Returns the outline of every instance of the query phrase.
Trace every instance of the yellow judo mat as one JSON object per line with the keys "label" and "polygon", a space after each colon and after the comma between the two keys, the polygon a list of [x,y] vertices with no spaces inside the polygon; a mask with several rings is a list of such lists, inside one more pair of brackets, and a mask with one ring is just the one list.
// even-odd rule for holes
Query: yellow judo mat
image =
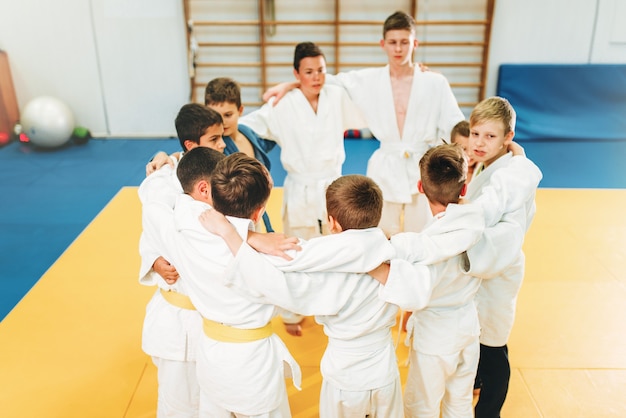
{"label": "yellow judo mat", "polygon": [[[138,241],[141,230],[140,209],[136,188],[123,188],[109,203],[6,318],[0,324],[0,418],[44,417],[119,418],[154,417],[156,404],[156,369],[140,347],[141,330],[145,307],[155,289],[138,285]],[[510,391],[502,415],[508,418],[561,417],[626,417],[626,367],[626,218],[626,190],[567,190],[540,189],[537,195],[537,215],[526,239],[527,273],[519,298],[516,323],[509,343],[512,372]],[[295,418],[316,417],[321,379],[318,365],[327,341],[320,328],[307,317],[302,338],[285,335],[280,324],[274,326],[303,368],[303,391],[289,389],[291,409]],[[273,191],[269,209],[274,225],[279,228],[281,189]],[[403,380],[406,375],[406,349],[401,346],[398,353]]]}

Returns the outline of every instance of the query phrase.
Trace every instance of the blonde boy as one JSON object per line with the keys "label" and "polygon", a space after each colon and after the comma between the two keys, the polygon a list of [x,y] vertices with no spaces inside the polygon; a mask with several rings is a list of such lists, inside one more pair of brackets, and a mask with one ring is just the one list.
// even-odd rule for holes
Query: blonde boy
{"label": "blonde boy", "polygon": [[[516,300],[524,275],[524,254],[520,246],[511,246],[505,235],[499,239],[495,239],[490,247],[499,249],[497,259],[510,261],[504,270],[494,278],[483,281],[476,297],[481,328],[480,343],[480,360],[478,368],[478,376],[482,384],[479,400],[475,408],[476,418],[498,417],[507,394],[510,374],[507,343],[514,321]],[[515,135],[514,131],[516,115],[514,109],[506,99],[499,97],[491,97],[480,102],[470,114],[470,128],[469,153],[478,162],[473,180],[469,183],[467,197],[470,201],[479,200],[494,183],[500,173],[514,164],[514,158],[508,149]],[[535,187],[525,192],[519,205],[505,212],[499,221],[500,225],[506,223],[517,226],[523,233],[528,229],[535,213]],[[508,187],[513,189],[518,186],[511,181]],[[506,191],[508,185],[504,184],[500,187]],[[473,249],[467,251],[471,258]]]}

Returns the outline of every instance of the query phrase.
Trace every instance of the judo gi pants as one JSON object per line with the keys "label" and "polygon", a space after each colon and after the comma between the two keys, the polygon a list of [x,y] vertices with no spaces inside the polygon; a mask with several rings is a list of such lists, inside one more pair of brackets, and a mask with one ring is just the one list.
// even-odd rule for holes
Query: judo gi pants
{"label": "judo gi pants", "polygon": [[381,418],[395,418],[402,417],[402,393],[400,377],[392,383],[377,389],[361,391],[350,391],[342,390],[323,380],[320,396],[319,418],[362,418],[367,416]]}
{"label": "judo gi pants", "polygon": [[157,367],[158,385],[157,418],[164,418],[168,417],[179,418],[197,418],[199,415],[199,402],[200,390],[197,379],[195,362],[189,362],[168,360],[156,357],[152,357],[154,363]]}
{"label": "judo gi pants", "polygon": [[473,384],[478,363],[479,349],[478,338],[474,343],[469,345],[459,352],[449,355],[431,355],[412,350],[410,356],[410,364],[404,394],[404,410],[406,418],[437,418],[458,417],[473,418],[472,402],[473,398]]}
{"label": "judo gi pants", "polygon": [[390,236],[400,232],[421,232],[428,221],[433,217],[426,196],[422,194],[414,194],[412,197],[412,202],[407,204],[383,201],[383,206],[381,219],[378,226],[384,231],[387,236]]}
{"label": "judo gi pants", "polygon": [[475,408],[475,418],[499,418],[502,407],[505,401],[508,390],[510,375],[510,366],[508,356],[508,349],[506,345],[499,347],[493,347],[487,346],[480,344],[480,358],[478,366],[478,375],[482,384],[478,402]]}

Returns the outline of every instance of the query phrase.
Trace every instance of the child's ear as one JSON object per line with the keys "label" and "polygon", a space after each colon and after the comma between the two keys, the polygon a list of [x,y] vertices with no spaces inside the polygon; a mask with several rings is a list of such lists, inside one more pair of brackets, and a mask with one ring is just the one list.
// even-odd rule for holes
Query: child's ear
{"label": "child's ear", "polygon": [[195,184],[194,188],[196,192],[201,198],[203,201],[212,204],[212,200],[210,183],[206,180],[205,179],[201,179]]}
{"label": "child's ear", "polygon": [[511,130],[505,136],[504,144],[508,146],[508,144],[510,144],[512,142],[515,135],[515,132]]}
{"label": "child's ear", "polygon": [[239,114],[240,117],[242,115],[244,110],[244,106],[242,105],[241,105],[238,110]]}
{"label": "child's ear", "polygon": [[425,194],[423,187],[423,185],[421,179],[419,179],[417,184],[418,190],[420,193]]}
{"label": "child's ear", "polygon": [[251,219],[255,224],[259,222],[261,219],[265,210],[265,206],[261,206],[253,212]]}
{"label": "child's ear", "polygon": [[460,196],[463,197],[466,195],[467,189],[467,183],[465,183],[462,188],[460,192]]}
{"label": "child's ear", "polygon": [[191,140],[186,140],[183,142],[185,149],[185,151],[188,151],[192,149],[197,147],[199,144]]}
{"label": "child's ear", "polygon": [[343,228],[335,218],[329,215],[328,216],[328,227],[330,232],[333,233],[338,233],[343,231]]}

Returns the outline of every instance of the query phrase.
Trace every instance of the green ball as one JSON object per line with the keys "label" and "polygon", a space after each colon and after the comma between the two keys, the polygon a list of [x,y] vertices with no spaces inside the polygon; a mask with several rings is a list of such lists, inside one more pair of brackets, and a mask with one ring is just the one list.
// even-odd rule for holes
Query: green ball
{"label": "green ball", "polygon": [[92,136],[90,132],[87,128],[79,126],[76,126],[73,131],[72,136],[72,140],[75,144],[82,145],[88,142],[88,140],[92,138]]}

